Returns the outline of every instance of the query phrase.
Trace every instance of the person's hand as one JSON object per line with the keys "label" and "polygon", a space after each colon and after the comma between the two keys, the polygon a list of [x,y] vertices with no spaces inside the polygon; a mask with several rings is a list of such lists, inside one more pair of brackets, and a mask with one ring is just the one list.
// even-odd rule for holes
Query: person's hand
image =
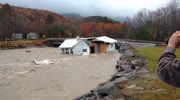
{"label": "person's hand", "polygon": [[168,44],[168,46],[166,47],[177,48],[180,44],[180,31],[177,31],[174,33],[173,34],[170,38]]}

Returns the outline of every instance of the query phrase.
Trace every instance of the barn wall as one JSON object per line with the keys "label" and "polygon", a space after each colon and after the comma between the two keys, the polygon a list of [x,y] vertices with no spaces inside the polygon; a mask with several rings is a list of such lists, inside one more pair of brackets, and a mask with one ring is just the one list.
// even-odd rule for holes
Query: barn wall
{"label": "barn wall", "polygon": [[105,43],[99,43],[99,52],[102,53],[106,53],[107,51],[107,44]]}

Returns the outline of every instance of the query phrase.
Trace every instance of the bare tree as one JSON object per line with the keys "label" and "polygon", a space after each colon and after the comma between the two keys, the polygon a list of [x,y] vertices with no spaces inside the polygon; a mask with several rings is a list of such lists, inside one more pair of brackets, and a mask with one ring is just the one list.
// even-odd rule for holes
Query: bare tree
{"label": "bare tree", "polygon": [[168,37],[174,32],[179,29],[180,29],[180,4],[178,0],[171,0],[166,6],[158,8],[158,9],[154,11],[150,11],[146,9],[144,9],[138,12],[132,19],[128,24],[132,30],[132,26],[134,28],[134,32],[135,32],[140,28],[138,27],[144,26],[148,27],[149,31],[150,31],[149,33],[153,36],[154,40],[157,40],[162,41],[166,38]]}

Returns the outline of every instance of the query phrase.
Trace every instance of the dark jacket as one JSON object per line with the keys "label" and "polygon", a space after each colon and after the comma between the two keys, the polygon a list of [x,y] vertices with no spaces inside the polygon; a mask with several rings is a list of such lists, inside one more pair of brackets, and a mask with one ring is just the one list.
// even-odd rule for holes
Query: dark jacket
{"label": "dark jacket", "polygon": [[157,72],[159,77],[160,77],[160,79],[167,83],[176,87],[180,87],[180,60],[176,60],[175,49],[168,47],[167,47],[164,52],[161,56],[158,62],[158,68]]}

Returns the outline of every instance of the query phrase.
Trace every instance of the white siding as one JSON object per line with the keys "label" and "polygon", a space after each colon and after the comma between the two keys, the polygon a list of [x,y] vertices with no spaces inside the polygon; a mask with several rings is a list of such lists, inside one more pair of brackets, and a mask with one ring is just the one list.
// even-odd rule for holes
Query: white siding
{"label": "white siding", "polygon": [[107,44],[107,51],[115,51],[115,43],[109,43],[111,44]]}
{"label": "white siding", "polygon": [[[74,48],[73,48],[73,54],[75,54],[75,55],[89,55],[90,52],[89,46],[84,41],[80,41],[77,45],[74,46]],[[83,52],[83,51],[85,51]],[[84,49],[84,50],[83,50]]]}

